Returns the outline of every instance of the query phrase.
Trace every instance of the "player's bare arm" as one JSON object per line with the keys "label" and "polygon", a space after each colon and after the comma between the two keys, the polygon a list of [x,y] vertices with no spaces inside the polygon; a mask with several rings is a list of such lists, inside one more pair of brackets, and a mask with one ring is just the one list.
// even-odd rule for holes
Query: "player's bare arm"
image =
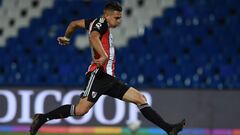
{"label": "player's bare arm", "polygon": [[72,21],[68,26],[64,36],[62,37],[58,37],[57,39],[60,45],[65,45],[69,44],[70,40],[71,37],[75,30],[79,28],[85,28],[85,20],[83,19],[79,19],[81,20]]}
{"label": "player's bare arm", "polygon": [[99,66],[101,66],[107,61],[108,57],[107,53],[104,51],[102,44],[100,40],[100,33],[96,31],[92,31],[90,34],[89,38],[90,42],[91,45],[94,49],[100,56],[100,58],[98,59],[93,59],[93,62],[97,64]]}

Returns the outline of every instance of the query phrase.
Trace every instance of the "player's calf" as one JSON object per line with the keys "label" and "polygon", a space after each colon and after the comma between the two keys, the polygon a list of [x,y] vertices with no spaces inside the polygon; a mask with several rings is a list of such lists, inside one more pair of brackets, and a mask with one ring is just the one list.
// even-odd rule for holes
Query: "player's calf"
{"label": "player's calf", "polygon": [[146,103],[147,104],[143,104],[139,106],[138,107],[143,115],[144,115],[144,117],[156,125],[161,128],[168,133],[170,130],[171,132],[172,126],[170,124],[165,121],[164,120],[155,110],[153,110],[151,106],[150,106]]}

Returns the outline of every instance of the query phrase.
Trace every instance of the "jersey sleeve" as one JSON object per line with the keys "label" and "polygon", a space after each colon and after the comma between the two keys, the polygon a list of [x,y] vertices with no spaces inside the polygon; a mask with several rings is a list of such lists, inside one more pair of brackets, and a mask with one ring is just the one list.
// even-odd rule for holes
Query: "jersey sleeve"
{"label": "jersey sleeve", "polygon": [[99,18],[95,20],[94,20],[92,25],[93,26],[89,28],[89,30],[90,32],[95,31],[99,32],[101,36],[105,34],[108,29],[108,25],[106,21],[107,20],[102,19],[104,18]]}
{"label": "jersey sleeve", "polygon": [[85,19],[85,29],[88,30],[89,30],[89,29],[91,22],[95,19]]}

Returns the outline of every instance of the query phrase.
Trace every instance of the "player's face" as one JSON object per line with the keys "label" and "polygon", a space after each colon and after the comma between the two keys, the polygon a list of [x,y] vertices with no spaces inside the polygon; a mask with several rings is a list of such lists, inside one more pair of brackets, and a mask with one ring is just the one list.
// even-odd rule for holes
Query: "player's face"
{"label": "player's face", "polygon": [[109,21],[108,22],[110,26],[110,27],[114,28],[120,25],[121,21],[121,16],[122,16],[121,12],[117,11],[113,11],[109,16]]}

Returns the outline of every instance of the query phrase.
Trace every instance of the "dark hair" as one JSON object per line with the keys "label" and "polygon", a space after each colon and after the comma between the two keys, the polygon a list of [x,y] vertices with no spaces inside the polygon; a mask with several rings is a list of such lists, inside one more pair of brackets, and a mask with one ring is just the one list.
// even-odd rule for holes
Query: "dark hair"
{"label": "dark hair", "polygon": [[119,2],[114,2],[113,1],[109,2],[109,3],[105,5],[104,10],[108,10],[117,11],[121,12],[122,10],[122,8]]}

